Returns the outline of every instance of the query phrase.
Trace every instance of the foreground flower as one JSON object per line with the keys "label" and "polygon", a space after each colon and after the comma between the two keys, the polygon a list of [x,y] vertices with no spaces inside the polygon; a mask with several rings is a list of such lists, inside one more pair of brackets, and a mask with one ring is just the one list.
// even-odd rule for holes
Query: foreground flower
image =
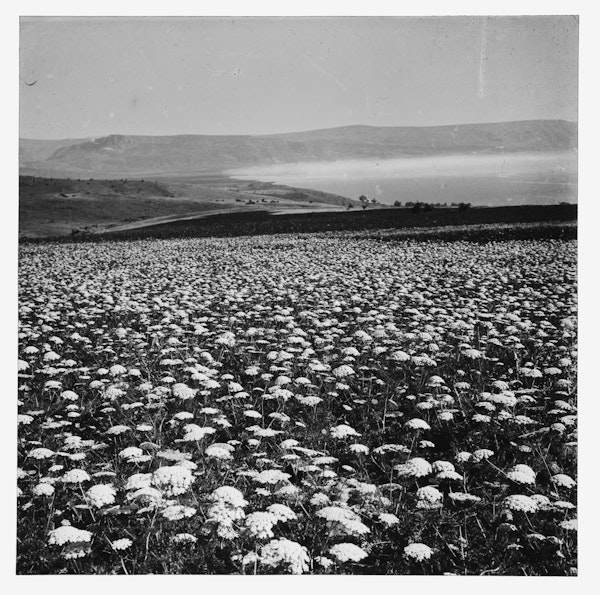
{"label": "foreground flower", "polygon": [[84,530],[68,525],[64,525],[51,531],[49,534],[48,544],[61,546],[70,543],[90,542],[93,535],[90,531]]}
{"label": "foreground flower", "polygon": [[361,444],[352,444],[348,447],[351,452],[355,454],[369,455],[369,447],[365,445]]}
{"label": "foreground flower", "polygon": [[189,507],[177,504],[173,504],[175,505],[168,506],[161,510],[161,514],[164,518],[170,521],[175,521],[180,520],[194,516],[196,512],[196,509],[192,507]]}
{"label": "foreground flower", "polygon": [[333,546],[328,550],[330,555],[334,557],[339,562],[343,563],[349,561],[358,562],[369,555],[357,545],[350,543],[340,543]]}
{"label": "foreground flower", "polygon": [[327,521],[331,530],[330,536],[348,535],[363,535],[369,533],[370,529],[366,525],[361,522],[359,515],[349,508],[345,508],[337,506],[329,506],[317,511],[316,515]]}
{"label": "foreground flower", "polygon": [[422,458],[416,457],[408,460],[406,463],[394,466],[394,468],[400,477],[413,478],[423,477],[432,473],[432,467],[430,463]]}
{"label": "foreground flower", "polygon": [[56,453],[51,450],[46,448],[40,447],[41,448],[36,448],[29,452],[29,457],[39,460],[47,459],[53,457]]}
{"label": "foreground flower", "polygon": [[258,511],[252,513],[245,518],[245,525],[249,534],[258,539],[267,539],[274,536],[272,529],[278,520],[276,516],[269,512]]}
{"label": "foreground flower", "polygon": [[248,505],[248,503],[244,498],[243,494],[237,489],[231,486],[221,486],[213,491],[210,497],[214,502],[221,502],[230,506],[242,508]]}
{"label": "foreground flower", "polygon": [[295,512],[285,505],[277,503],[267,506],[267,511],[275,516],[279,522],[285,522],[293,520],[296,520],[297,516]]}
{"label": "foreground flower", "polygon": [[265,566],[274,568],[282,566],[292,574],[301,574],[308,571],[309,565],[309,559],[308,550],[303,546],[293,541],[286,539],[274,539],[261,548],[260,561]]}
{"label": "foreground flower", "polygon": [[506,475],[508,479],[517,483],[527,485],[534,485],[536,480],[536,474],[534,470],[530,467],[524,464],[516,465],[509,470]]}
{"label": "foreground flower", "polygon": [[111,542],[111,547],[116,551],[121,551],[129,548],[132,544],[133,543],[131,539],[127,538],[122,538]]}
{"label": "foreground flower", "polygon": [[390,527],[399,523],[399,520],[397,516],[393,514],[389,513],[381,513],[378,518],[380,522],[382,522],[386,527]]}
{"label": "foreground flower", "polygon": [[345,365],[341,365],[333,370],[333,373],[336,378],[345,378],[355,374],[355,372],[351,366]]}
{"label": "foreground flower", "polygon": [[431,427],[426,421],[419,418],[414,418],[404,423],[404,427],[409,430],[419,430],[423,431],[430,430]]}
{"label": "foreground flower", "polygon": [[330,430],[332,438],[338,439],[342,439],[348,437],[359,437],[362,435],[349,426],[344,424],[339,425],[331,428]]}
{"label": "foreground flower", "polygon": [[116,491],[112,485],[108,484],[100,484],[90,487],[86,492],[86,497],[91,506],[98,508],[115,503],[114,502],[116,497]]}
{"label": "foreground flower", "polygon": [[428,546],[422,543],[411,543],[404,548],[404,555],[408,558],[417,562],[421,562],[429,559],[433,554],[433,550]]}
{"label": "foreground flower", "polygon": [[157,487],[162,490],[165,495],[169,497],[184,494],[191,486],[194,479],[190,470],[181,466],[164,466],[156,470],[152,476],[152,483]]}
{"label": "foreground flower", "polygon": [[290,474],[282,472],[276,469],[269,469],[262,471],[253,477],[253,481],[265,485],[274,485],[280,482],[286,481],[291,477]]}
{"label": "foreground flower", "polygon": [[123,425],[115,425],[108,429],[106,432],[107,435],[118,435],[131,431],[131,428],[127,426]]}
{"label": "foreground flower", "polygon": [[417,490],[417,508],[424,509],[438,509],[442,507],[443,494],[436,488],[432,486],[425,486]]}
{"label": "foreground flower", "polygon": [[487,449],[477,449],[472,454],[472,461],[477,463],[486,460],[495,454],[493,450]]}
{"label": "foreground flower", "polygon": [[571,489],[576,486],[576,482],[569,476],[565,474],[556,474],[551,477],[552,481],[556,486],[561,487],[567,489]]}
{"label": "foreground flower", "polygon": [[454,503],[465,504],[473,504],[481,502],[481,498],[475,495],[469,493],[461,492],[453,492],[448,494],[448,496]]}
{"label": "foreground flower", "polygon": [[204,454],[208,457],[213,459],[224,460],[228,460],[233,458],[234,447],[228,444],[213,444],[205,449]]}
{"label": "foreground flower", "polygon": [[504,507],[510,510],[528,513],[533,513],[537,511],[538,507],[537,503],[531,498],[525,495],[510,495],[504,499],[503,503]]}
{"label": "foreground flower", "polygon": [[177,544],[193,544],[197,542],[197,537],[191,534],[187,533],[178,533],[171,538],[171,542]]}
{"label": "foreground flower", "polygon": [[64,474],[62,478],[62,482],[69,484],[78,484],[92,480],[88,473],[84,470],[80,469],[73,469]]}
{"label": "foreground flower", "polygon": [[37,497],[45,496],[48,497],[53,495],[55,491],[54,487],[48,483],[40,483],[33,487],[33,495]]}
{"label": "foreground flower", "polygon": [[149,461],[152,458],[148,455],[145,455],[142,449],[135,447],[129,447],[124,449],[119,453],[119,457],[130,463],[140,463]]}
{"label": "foreground flower", "polygon": [[216,432],[215,428],[209,426],[205,427],[198,426],[197,424],[187,424],[184,428],[185,434],[183,438],[184,441],[200,441],[206,436],[212,434]]}
{"label": "foreground flower", "polygon": [[61,556],[66,559],[76,559],[81,558],[87,555],[91,552],[91,547],[89,543],[83,542],[79,542],[77,543],[69,543],[64,546],[62,551]]}

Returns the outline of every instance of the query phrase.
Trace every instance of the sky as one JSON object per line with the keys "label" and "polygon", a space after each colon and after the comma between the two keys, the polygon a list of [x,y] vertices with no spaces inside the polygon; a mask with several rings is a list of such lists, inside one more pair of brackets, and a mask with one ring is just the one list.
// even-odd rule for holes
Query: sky
{"label": "sky", "polygon": [[379,126],[419,126],[538,119],[577,119],[578,21],[572,16],[478,17],[325,17],[237,18],[24,17],[20,21],[20,137],[50,139],[101,137],[110,134],[164,135],[177,134],[269,134],[359,124]]}

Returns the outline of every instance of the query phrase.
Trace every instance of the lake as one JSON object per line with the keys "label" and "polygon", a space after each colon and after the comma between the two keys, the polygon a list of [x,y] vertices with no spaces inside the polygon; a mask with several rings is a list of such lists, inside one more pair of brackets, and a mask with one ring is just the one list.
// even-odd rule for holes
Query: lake
{"label": "lake", "polygon": [[256,180],[328,192],[356,199],[363,194],[385,204],[413,201],[440,203],[467,202],[480,206],[573,203],[577,201],[577,155],[575,151],[434,156],[430,157],[408,157],[380,160],[349,160],[330,162],[312,162],[259,166],[230,170],[224,173],[243,180]]}

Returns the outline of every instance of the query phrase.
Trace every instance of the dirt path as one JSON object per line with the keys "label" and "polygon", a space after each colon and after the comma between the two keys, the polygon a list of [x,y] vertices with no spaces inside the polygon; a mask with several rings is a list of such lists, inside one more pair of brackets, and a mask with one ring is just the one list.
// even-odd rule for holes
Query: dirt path
{"label": "dirt path", "polygon": [[179,215],[155,217],[121,224],[103,226],[90,231],[90,233],[97,234],[126,231],[167,223],[190,220],[203,219],[207,217],[218,215],[240,213],[254,211],[266,211],[273,215],[308,213],[331,212],[345,211],[347,209],[334,205],[321,205],[313,207],[305,207],[293,205],[286,207],[270,205],[256,205],[256,207],[248,206],[241,208],[232,208],[212,210],[205,210],[183,216]]}
{"label": "dirt path", "polygon": [[95,229],[90,233],[99,234],[116,231],[126,231],[134,229],[179,221],[188,220],[200,219],[215,215],[261,210],[267,210],[265,207],[256,209],[249,207],[243,208],[232,208],[200,211],[187,215],[183,215],[163,216],[151,218],[130,222],[124,224],[108,225]]}

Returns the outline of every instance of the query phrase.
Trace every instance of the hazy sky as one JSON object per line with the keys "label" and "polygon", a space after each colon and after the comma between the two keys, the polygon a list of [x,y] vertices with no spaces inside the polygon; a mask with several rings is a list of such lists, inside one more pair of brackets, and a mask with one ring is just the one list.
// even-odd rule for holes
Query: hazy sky
{"label": "hazy sky", "polygon": [[20,57],[20,136],[28,138],[67,138],[96,137],[111,134],[264,134],[358,124],[389,126],[427,125],[536,119],[577,119],[577,20],[573,17],[534,17],[234,18],[21,18]]}

